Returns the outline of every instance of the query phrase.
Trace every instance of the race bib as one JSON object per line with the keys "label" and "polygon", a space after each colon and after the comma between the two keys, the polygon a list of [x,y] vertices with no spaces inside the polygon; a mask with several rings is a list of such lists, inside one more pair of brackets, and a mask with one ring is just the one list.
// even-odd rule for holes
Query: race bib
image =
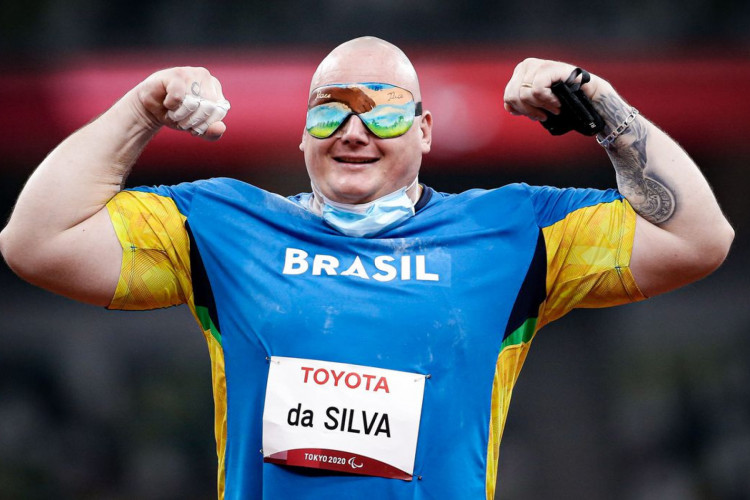
{"label": "race bib", "polygon": [[263,453],[265,462],[408,480],[412,480],[426,375],[349,364],[275,356],[270,358],[270,364],[263,418]]}

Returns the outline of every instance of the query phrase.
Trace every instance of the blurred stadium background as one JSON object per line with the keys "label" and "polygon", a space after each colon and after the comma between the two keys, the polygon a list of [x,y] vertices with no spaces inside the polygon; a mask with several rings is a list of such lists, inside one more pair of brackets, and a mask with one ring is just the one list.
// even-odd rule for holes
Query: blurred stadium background
{"label": "blurred stadium background", "polygon": [[[610,80],[630,102],[672,134],[699,161],[738,234],[726,266],[704,281],[644,303],[607,310],[577,311],[541,331],[515,393],[501,453],[497,499],[564,498],[642,500],[750,499],[750,285],[747,279],[749,214],[745,184],[750,180],[750,100],[750,3],[741,0],[508,2],[426,0],[363,2],[336,0],[266,2],[27,0],[0,4],[0,82],[4,123],[0,137],[0,217],[5,220],[26,177],[57,142],[98,114],[152,71],[172,65],[204,65],[220,78],[232,104],[226,137],[214,145],[166,131],[149,147],[127,184],[169,183],[227,174],[288,196],[310,188],[297,145],[302,132],[307,85],[318,61],[336,44],[362,34],[378,35],[402,46],[421,75],[425,107],[435,114],[435,146],[424,165],[421,180],[442,191],[498,186],[514,180],[540,184],[610,187],[615,183],[606,156],[592,140],[579,137],[552,138],[540,126],[502,113],[502,91],[515,63],[528,56],[570,60]],[[200,333],[185,308],[143,313],[118,313],[78,304],[26,285],[0,263],[0,316],[4,323],[0,353],[0,499],[203,499],[215,497],[215,458],[208,356]]]}

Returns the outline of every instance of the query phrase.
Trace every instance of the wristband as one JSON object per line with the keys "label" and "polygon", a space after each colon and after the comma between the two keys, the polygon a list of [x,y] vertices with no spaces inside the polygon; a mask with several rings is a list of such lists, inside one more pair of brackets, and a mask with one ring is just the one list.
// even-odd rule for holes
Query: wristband
{"label": "wristband", "polygon": [[615,141],[628,127],[635,119],[639,112],[634,106],[630,113],[621,124],[616,127],[608,136],[601,140],[597,136],[596,141],[603,147],[607,147]]}

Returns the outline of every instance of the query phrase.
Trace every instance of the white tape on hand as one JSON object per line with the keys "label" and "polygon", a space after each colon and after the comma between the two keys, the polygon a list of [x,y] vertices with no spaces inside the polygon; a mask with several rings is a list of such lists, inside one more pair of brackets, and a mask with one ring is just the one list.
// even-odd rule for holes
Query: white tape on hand
{"label": "white tape on hand", "polygon": [[190,130],[197,135],[203,135],[210,125],[215,122],[222,120],[226,115],[230,107],[229,102],[225,99],[219,102],[207,100],[191,94],[187,94],[179,107],[175,110],[171,110],[167,113],[167,117],[176,123],[178,128],[182,130]]}
{"label": "white tape on hand", "polygon": [[231,106],[229,102],[225,99],[217,103],[213,103],[213,109],[211,113],[203,122],[192,127],[192,130],[198,135],[203,135],[211,124],[222,120],[226,115]]}
{"label": "white tape on hand", "polygon": [[188,94],[185,97],[179,107],[175,110],[168,111],[167,116],[169,119],[179,123],[194,112],[200,106],[200,99],[196,96]]}
{"label": "white tape on hand", "polygon": [[201,100],[197,109],[191,114],[184,119],[178,122],[178,125],[183,129],[187,130],[205,122],[212,112],[216,105],[212,101]]}

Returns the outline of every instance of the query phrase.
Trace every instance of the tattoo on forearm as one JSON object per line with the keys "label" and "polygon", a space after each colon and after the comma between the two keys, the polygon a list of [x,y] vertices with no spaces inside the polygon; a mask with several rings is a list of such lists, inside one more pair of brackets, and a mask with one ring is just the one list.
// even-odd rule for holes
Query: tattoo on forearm
{"label": "tattoo on forearm", "polygon": [[[618,187],[639,215],[653,224],[660,224],[669,220],[674,213],[676,207],[674,194],[668,186],[653,177],[645,174],[647,163],[647,145],[648,133],[642,119],[635,119],[616,141],[606,148],[615,168]],[[606,136],[620,124],[630,114],[630,109],[621,99],[610,96],[603,96],[595,103],[606,124],[601,136]]]}

